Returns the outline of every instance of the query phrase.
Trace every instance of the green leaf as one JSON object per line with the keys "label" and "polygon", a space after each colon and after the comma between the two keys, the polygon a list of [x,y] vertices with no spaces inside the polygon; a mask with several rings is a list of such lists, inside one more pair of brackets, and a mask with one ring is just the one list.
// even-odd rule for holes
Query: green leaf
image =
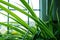
{"label": "green leaf", "polygon": [[29,5],[25,0],[20,0],[24,6],[28,9],[32,16],[36,17],[37,18],[38,18],[31,7]]}
{"label": "green leaf", "polygon": [[[31,18],[38,24],[41,30],[42,30],[48,35],[52,38],[55,38],[54,34],[46,27],[48,25],[44,24],[46,23],[41,20],[39,20],[39,17],[38,19],[32,9],[29,9],[30,7],[25,1],[20,0],[23,2],[24,2],[26,3],[23,3],[28,10],[29,10],[32,15],[32,16],[27,13],[21,9],[7,2],[3,1],[0,3],[2,3],[15,9],[16,10],[17,10],[22,13]],[[34,34],[36,33],[32,31],[29,27],[29,25],[25,24],[25,22],[21,20],[23,19],[20,18],[12,12],[1,5],[0,4],[0,8],[1,8],[8,13],[10,13],[10,15],[11,15],[17,20],[18,20],[21,25],[22,25]],[[27,4],[27,5],[26,6],[26,4]],[[31,10],[32,10],[32,11],[31,12]],[[29,7],[29,8],[28,8],[28,7]]]}
{"label": "green leaf", "polygon": [[25,34],[25,33],[14,26],[13,26],[9,24],[7,24],[0,22],[0,24],[10,28],[15,30],[23,34]]}
{"label": "green leaf", "polygon": [[0,8],[1,8],[12,16],[16,19],[19,23],[20,24],[26,28],[31,32],[34,33],[30,28],[28,24],[25,22],[19,17],[8,9],[7,9],[1,5],[0,4]]}

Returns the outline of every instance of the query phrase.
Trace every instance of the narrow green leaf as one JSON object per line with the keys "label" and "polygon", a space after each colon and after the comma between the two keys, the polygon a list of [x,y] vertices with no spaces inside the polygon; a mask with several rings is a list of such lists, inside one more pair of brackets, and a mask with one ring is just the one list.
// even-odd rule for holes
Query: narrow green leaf
{"label": "narrow green leaf", "polygon": [[[17,22],[15,23],[19,23],[17,20],[10,16],[9,17],[9,18],[13,19],[13,20]],[[8,17],[8,16],[8,15],[5,14],[0,12],[0,14],[1,14]],[[20,27],[19,28],[25,31],[28,31]],[[10,22],[9,21],[9,23],[10,23]]]}
{"label": "narrow green leaf", "polygon": [[10,28],[15,30],[23,34],[25,34],[25,33],[14,26],[12,26],[9,24],[7,24],[0,22],[0,24]]}
{"label": "narrow green leaf", "polygon": [[1,8],[8,13],[15,18],[17,19],[15,20],[18,20],[20,24],[24,26],[26,28],[31,32],[33,33],[33,32],[30,28],[28,24],[25,22],[19,17],[8,9],[7,9],[1,5],[0,4],[0,8]]}
{"label": "narrow green leaf", "polygon": [[[41,19],[40,20],[33,16],[30,15],[21,9],[7,2],[4,1],[2,1],[2,3],[7,5],[17,10],[22,13],[25,14],[26,16],[29,16],[31,18],[35,20],[36,19],[40,21],[40,23],[42,23],[43,24],[43,23]],[[44,24],[46,26],[46,23]],[[35,18],[35,19],[34,18]]]}
{"label": "narrow green leaf", "polygon": [[[39,27],[45,31],[50,37],[54,37],[54,35],[45,27],[47,26],[45,26],[41,23],[37,20],[39,19],[32,18],[39,24]],[[0,8],[1,8],[12,15],[13,17],[14,15],[17,20],[16,15],[14,13],[10,12],[11,11],[7,9],[1,5],[0,4]],[[33,31],[32,30],[28,28],[26,28],[30,30],[28,31],[31,31],[33,34]],[[19,20],[21,19],[19,18],[17,19]],[[26,25],[21,24],[24,26]],[[21,20],[20,22],[22,23]],[[30,26],[25,26],[28,27]]]}
{"label": "narrow green leaf", "polygon": [[32,15],[33,16],[37,18],[38,18],[31,7],[29,5],[25,0],[20,0],[22,3],[29,11]]}
{"label": "narrow green leaf", "polygon": [[[5,4],[17,10],[22,13],[23,13],[31,18],[38,24],[40,28],[44,30],[50,37],[54,37],[55,39],[55,37],[51,31],[50,33],[50,29],[49,31],[44,24],[40,21],[38,21],[40,20],[35,18],[35,17],[28,14],[19,8],[7,2],[3,1],[1,3]],[[8,8],[7,10],[3,9],[4,10],[8,12]],[[10,11],[9,13],[11,13]],[[32,30],[31,29],[31,31],[32,31]]]}

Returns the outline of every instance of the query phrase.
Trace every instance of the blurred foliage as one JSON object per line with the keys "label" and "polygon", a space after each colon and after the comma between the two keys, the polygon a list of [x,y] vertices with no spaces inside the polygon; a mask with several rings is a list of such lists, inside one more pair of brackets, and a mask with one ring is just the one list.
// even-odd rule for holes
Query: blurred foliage
{"label": "blurred foliage", "polygon": [[[2,34],[0,35],[1,37],[0,38],[1,40],[56,40],[59,39],[59,36],[58,35],[59,35],[60,28],[57,28],[57,27],[60,27],[59,23],[60,24],[60,22],[59,22],[58,9],[56,13],[57,13],[57,19],[58,21],[53,21],[52,17],[53,7],[54,7],[54,0],[51,1],[51,4],[49,9],[49,13],[48,14],[49,14],[49,19],[48,22],[46,22],[42,20],[39,17],[36,16],[35,12],[33,10],[30,6],[25,0],[20,0],[20,1],[26,8],[30,12],[30,14],[27,13],[28,13],[16,6],[3,0],[0,0],[0,3],[2,3],[8,6],[14,8],[16,10],[29,17],[29,18],[31,18],[32,20],[34,20],[35,23],[35,26],[33,26],[33,27],[29,26],[29,24],[27,24],[25,21],[21,19],[20,17],[11,11],[12,11],[4,7],[3,5],[0,5],[0,8],[11,15],[11,16],[9,16],[9,18],[13,19],[15,22],[23,26],[22,27],[24,27],[25,29],[23,29],[24,28],[18,27],[16,25],[15,26],[14,25],[12,25],[9,23],[9,24],[3,23],[3,22],[0,22],[0,25],[3,25],[10,28],[10,29],[16,30],[11,33],[3,35]],[[0,12],[0,14],[3,14],[3,15],[8,17],[8,15],[5,14]],[[11,17],[11,16],[13,16]],[[55,23],[57,23],[55,24]],[[56,26],[56,27],[55,27]]]}

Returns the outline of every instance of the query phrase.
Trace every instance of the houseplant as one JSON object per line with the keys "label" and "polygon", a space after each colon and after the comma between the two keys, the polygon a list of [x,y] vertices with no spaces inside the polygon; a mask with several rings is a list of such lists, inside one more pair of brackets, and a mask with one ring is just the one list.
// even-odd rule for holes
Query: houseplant
{"label": "houseplant", "polygon": [[[32,28],[30,28],[30,26],[26,22],[19,17],[10,10],[4,7],[3,5],[0,5],[0,8],[10,14],[11,16],[8,17],[14,20],[14,21],[17,22],[18,24],[20,24],[25,27],[24,28],[26,28],[28,31],[26,31],[24,30],[22,31],[22,30],[18,29],[18,27],[15,26],[13,26],[9,24],[4,23],[0,22],[1,25],[3,25],[7,27],[11,28],[22,34],[25,35],[26,37],[23,38],[24,40],[29,40],[29,38],[31,38],[30,40],[32,39],[32,40],[37,40],[40,39],[40,37],[44,39],[54,39],[54,40],[57,40],[57,39],[51,30],[50,31],[48,27],[54,27],[52,26],[52,9],[54,5],[54,0],[52,0],[52,2],[51,2],[51,6],[49,11],[49,22],[48,22],[49,23],[49,26],[47,24],[46,22],[43,21],[35,15],[36,15],[32,8],[28,4],[25,0],[20,0],[22,3],[27,9],[30,12],[30,14],[27,13],[27,12],[25,12],[25,11],[14,5],[10,3],[4,1],[4,0],[0,0],[0,3],[2,3],[8,6],[13,8],[18,11],[21,12],[23,14],[29,17],[34,20],[35,23],[36,23],[35,27]],[[4,15],[7,16],[6,14],[3,13],[0,13]],[[25,33],[28,32],[28,34]],[[30,15],[30,14],[32,14]],[[11,17],[11,16],[13,16]],[[37,27],[35,28],[35,27]],[[35,30],[35,29],[37,29]],[[26,34],[26,35],[25,34]],[[26,36],[27,35],[27,36]],[[38,39],[37,38],[38,38]]]}

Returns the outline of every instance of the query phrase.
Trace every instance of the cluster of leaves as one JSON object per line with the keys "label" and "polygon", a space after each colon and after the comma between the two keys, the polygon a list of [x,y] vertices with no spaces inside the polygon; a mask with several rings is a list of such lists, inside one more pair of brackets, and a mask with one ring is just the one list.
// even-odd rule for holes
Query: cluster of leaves
{"label": "cluster of leaves", "polygon": [[0,40],[21,40],[19,39],[23,40],[22,39],[19,35],[14,35],[10,33],[8,34],[0,34]]}
{"label": "cluster of leaves", "polygon": [[[54,34],[53,34],[52,30],[47,27],[51,27],[52,28],[53,26],[52,26],[52,9],[54,5],[54,0],[52,0],[52,2],[51,2],[51,6],[49,11],[49,26],[47,25],[46,22],[42,21],[41,19],[36,16],[35,12],[33,10],[30,6],[25,0],[20,0],[22,4],[27,8],[28,11],[30,12],[30,14],[27,13],[28,13],[21,9],[20,8],[12,4],[5,1],[4,0],[0,0],[0,3],[7,5],[7,6],[14,8],[16,10],[29,17],[35,21],[36,25],[34,27],[31,27],[23,20],[21,18],[14,13],[12,11],[4,7],[3,5],[0,4],[0,8],[11,15],[11,16],[9,16],[9,18],[13,19],[15,22],[17,22],[18,24],[21,24],[23,27],[26,28],[27,30],[24,29],[20,30],[18,27],[15,26],[13,26],[9,24],[4,23],[0,22],[0,24],[10,28],[20,33],[20,34],[24,35],[24,37],[23,38],[24,40],[29,40],[29,38],[32,38],[30,40],[38,40],[42,38],[45,39],[47,38],[47,39],[53,38],[54,40],[57,40]],[[4,13],[0,13],[0,14],[3,14],[3,15],[8,17],[8,15],[4,14]],[[31,14],[31,15],[30,15]],[[12,16],[12,17],[11,17]],[[20,35],[21,36],[21,35]]]}

